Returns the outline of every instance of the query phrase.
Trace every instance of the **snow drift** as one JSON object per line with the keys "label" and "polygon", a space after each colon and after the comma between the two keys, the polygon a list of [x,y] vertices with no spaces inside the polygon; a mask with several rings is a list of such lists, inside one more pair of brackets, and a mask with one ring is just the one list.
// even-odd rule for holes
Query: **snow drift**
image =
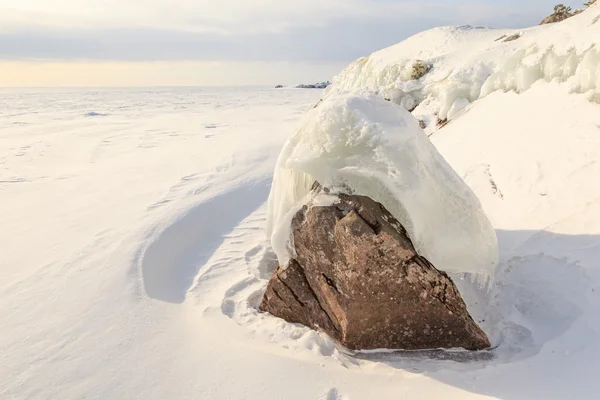
{"label": "snow drift", "polygon": [[269,198],[268,231],[281,266],[285,266],[293,254],[290,238],[290,221],[299,208],[310,201],[310,188],[315,181],[333,190],[368,196],[384,205],[406,229],[418,252],[429,260],[438,268],[447,272],[476,274],[484,283],[489,280],[498,261],[497,241],[494,230],[486,217],[476,196],[440,155],[408,111],[373,94],[347,93],[329,97],[309,113],[301,126],[285,145],[279,157]]}

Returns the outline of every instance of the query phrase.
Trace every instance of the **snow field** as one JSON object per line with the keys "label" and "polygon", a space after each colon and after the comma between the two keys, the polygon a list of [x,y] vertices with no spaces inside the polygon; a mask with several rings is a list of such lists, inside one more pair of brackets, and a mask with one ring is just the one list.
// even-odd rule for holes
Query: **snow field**
{"label": "snow field", "polygon": [[[331,122],[316,118],[321,106],[304,117],[321,96],[318,91],[243,89],[216,91],[189,89],[119,91],[0,91],[0,103],[5,111],[0,116],[0,315],[0,398],[289,399],[347,400],[412,398],[593,399],[600,390],[597,374],[600,355],[600,196],[600,116],[597,103],[589,102],[597,66],[599,5],[560,24],[521,30],[518,40],[502,42],[516,31],[439,27],[354,63],[340,75],[323,105],[336,111]],[[267,201],[269,185],[281,146],[296,127],[324,121],[323,130],[372,120],[352,119],[364,106],[343,106],[337,96],[348,90],[396,95],[407,109],[413,106],[407,92],[418,105],[412,114],[429,123],[427,131],[438,152],[477,196],[497,235],[500,259],[489,293],[453,274],[473,316],[491,336],[495,349],[478,353],[432,351],[407,353],[348,354],[323,335],[258,312],[256,305],[278,258],[265,240],[264,227],[272,222]],[[334,155],[349,137],[358,148],[370,148],[369,138],[378,125],[364,122],[362,131],[348,129],[330,149]],[[300,161],[306,160],[331,137],[306,135],[312,146],[285,148]],[[408,69],[417,58],[435,67],[419,81],[405,81]],[[304,190],[302,175],[277,168],[278,177],[297,180],[295,187]],[[453,122],[436,132],[435,121],[446,108]],[[409,127],[415,123],[399,110],[394,118],[379,123],[393,123],[399,114]],[[488,81],[500,86],[483,97],[480,92]],[[373,100],[383,112],[397,107]],[[284,202],[301,196],[294,192],[285,194]]]}

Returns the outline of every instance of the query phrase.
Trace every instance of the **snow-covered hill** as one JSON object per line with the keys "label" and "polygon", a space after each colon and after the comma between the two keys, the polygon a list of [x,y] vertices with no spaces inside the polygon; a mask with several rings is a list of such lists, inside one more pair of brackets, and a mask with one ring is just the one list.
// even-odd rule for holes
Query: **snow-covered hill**
{"label": "snow-covered hill", "polygon": [[[419,105],[412,114],[430,123],[426,130],[437,149],[478,196],[499,238],[500,261],[490,293],[465,291],[469,305],[497,348],[471,355],[463,352],[429,352],[349,355],[323,335],[257,312],[256,306],[276,259],[265,238],[266,203],[275,163],[282,144],[323,93],[319,91],[273,90],[69,91],[18,90],[0,92],[0,341],[0,398],[179,399],[385,399],[412,398],[595,399],[600,391],[600,214],[600,105],[596,100],[599,76],[600,6],[596,6],[562,23],[523,30],[520,38],[507,42],[494,40],[515,31],[439,27],[350,65],[328,90],[327,97],[346,90],[377,92],[399,103],[408,92]],[[406,81],[417,58],[434,67],[420,81]],[[451,121],[440,130],[435,122],[445,116]]]}
{"label": "snow-covered hill", "polygon": [[[600,75],[597,68],[600,63],[600,51],[597,47],[600,39],[600,7],[594,4],[586,11],[563,22],[534,27],[518,31],[465,26],[436,28],[416,35],[394,46],[384,49],[350,64],[334,81],[328,93],[364,88],[377,93],[409,109],[416,108],[413,115],[426,122],[428,132],[434,131],[438,120],[452,119],[471,103],[498,90],[524,92],[539,80],[564,82],[570,92],[585,93],[593,101],[600,102]],[[413,81],[414,64],[420,61],[432,69],[420,79]]]}

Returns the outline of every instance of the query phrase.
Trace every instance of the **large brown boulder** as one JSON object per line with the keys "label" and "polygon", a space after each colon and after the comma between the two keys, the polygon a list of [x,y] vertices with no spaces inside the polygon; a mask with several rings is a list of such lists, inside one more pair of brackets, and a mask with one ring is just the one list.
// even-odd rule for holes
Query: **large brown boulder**
{"label": "large brown boulder", "polygon": [[355,350],[381,349],[406,349],[461,348],[476,350],[491,347],[488,338],[471,317],[454,283],[444,272],[438,270],[425,259],[417,254],[404,228],[383,206],[367,197],[341,194],[338,203],[330,206],[305,207],[295,215],[292,224],[293,243],[296,255],[284,269],[280,268],[273,274],[260,304],[260,309],[293,323],[298,323],[323,331],[346,347]]}

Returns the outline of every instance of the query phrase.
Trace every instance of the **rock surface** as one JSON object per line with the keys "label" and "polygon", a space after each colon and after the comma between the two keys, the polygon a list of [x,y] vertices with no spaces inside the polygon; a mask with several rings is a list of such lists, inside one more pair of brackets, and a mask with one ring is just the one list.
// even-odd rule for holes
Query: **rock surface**
{"label": "rock surface", "polygon": [[293,323],[298,323],[323,331],[348,348],[356,350],[383,349],[406,349],[461,348],[476,350],[491,347],[488,338],[469,315],[465,304],[451,279],[417,254],[403,227],[383,206],[367,197],[341,194],[336,205],[305,207],[296,214],[292,222],[293,241],[296,255],[285,268],[280,268],[273,274],[260,304],[260,309]]}
{"label": "rock surface", "polygon": [[327,87],[332,84],[328,81],[324,81],[326,82],[322,82],[314,84],[301,84],[296,86],[296,88],[307,89],[322,89],[327,88]]}
{"label": "rock surface", "polygon": [[581,10],[572,10],[566,11],[556,12],[550,15],[542,20],[539,25],[542,25],[560,22],[579,14],[585,10]]}

